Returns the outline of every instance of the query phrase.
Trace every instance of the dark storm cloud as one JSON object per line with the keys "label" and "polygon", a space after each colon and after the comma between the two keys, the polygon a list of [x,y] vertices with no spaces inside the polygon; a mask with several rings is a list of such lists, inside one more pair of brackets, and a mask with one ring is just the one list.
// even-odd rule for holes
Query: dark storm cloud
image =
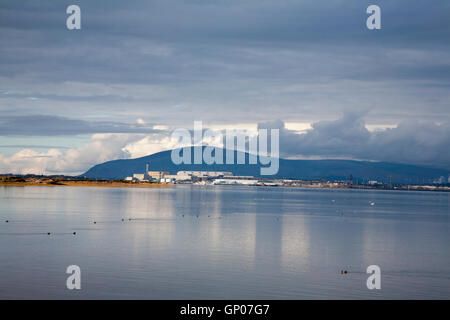
{"label": "dark storm cloud", "polygon": [[100,102],[98,101],[107,102],[112,102],[110,101],[119,102],[128,102],[133,101],[133,97],[126,97],[115,95],[98,95],[84,96],[62,95],[50,94],[28,93],[17,93],[1,92],[0,90],[0,99],[23,98],[32,99],[36,100],[39,99],[59,101],[73,101]]}
{"label": "dark storm cloud", "polygon": [[[442,151],[449,135],[447,124],[435,125],[450,122],[449,104],[450,72],[450,2],[446,0],[423,1],[407,0],[390,1],[342,0],[165,0],[147,1],[99,0],[67,1],[1,0],[0,8],[0,135],[61,135],[118,132],[141,133],[148,129],[127,124],[148,116],[162,124],[190,127],[193,120],[232,123],[264,122],[276,118],[294,122],[317,122],[312,131],[300,136],[284,129],[282,136],[286,155],[308,155],[349,157],[442,165],[450,163],[447,151]],[[369,4],[379,4],[382,10],[382,30],[370,31],[365,28],[366,9]],[[72,4],[80,5],[82,12],[82,30],[70,31],[65,28],[66,8]],[[400,124],[397,128],[381,132],[368,132],[363,122],[374,124]],[[332,122],[323,121],[337,118],[342,112],[354,115]],[[101,119],[106,121],[93,122],[89,119]]]}
{"label": "dark storm cloud", "polygon": [[279,120],[259,124],[259,128],[275,128],[280,129],[280,155],[286,157],[296,157],[301,156],[312,157],[332,157],[384,161],[425,165],[433,165],[450,169],[450,123],[437,124],[429,121],[403,121],[396,127],[381,131],[368,131],[361,114],[346,114],[340,119],[333,121],[323,121],[312,124],[312,128],[303,134],[297,134],[285,128],[283,122]]}
{"label": "dark storm cloud", "polygon": [[28,136],[45,136],[68,135],[90,134],[97,133],[142,133],[146,134],[162,132],[159,130],[154,130],[152,126],[135,124],[129,124],[117,122],[100,122],[70,119],[62,117],[56,116],[31,115],[29,116],[10,116],[0,117],[0,135],[9,136],[7,135]]}
{"label": "dark storm cloud", "polygon": [[[444,77],[448,80],[449,61],[430,60],[425,64],[404,65],[382,52],[389,48],[441,49],[447,47],[450,28],[446,13],[450,13],[448,1],[437,0],[430,4],[423,1],[376,1],[382,8],[383,29],[375,33],[365,29],[366,9],[371,2],[358,0],[302,1],[285,0],[201,1],[160,0],[156,1],[32,1],[2,1],[0,14],[1,40],[9,44],[1,48],[2,67],[0,74],[7,76],[16,75],[26,72],[49,81],[68,80],[143,83],[184,83],[217,76],[243,78],[254,77],[292,79],[330,75],[342,79],[391,79],[397,75],[413,79]],[[283,56],[273,49],[283,49],[295,52],[321,52],[319,59],[324,60],[326,52],[335,57],[333,64],[324,61],[327,69],[318,68],[316,73],[302,74],[298,67],[292,69],[293,61],[282,62]],[[82,30],[73,32],[65,30],[66,6],[75,3],[82,7]],[[352,62],[354,68],[344,60],[349,55],[361,56]],[[362,68],[364,56],[372,56],[375,60]],[[261,52],[259,57],[239,50],[245,48]],[[304,62],[300,58],[299,65],[304,68]],[[314,66],[321,61],[313,61]]]}

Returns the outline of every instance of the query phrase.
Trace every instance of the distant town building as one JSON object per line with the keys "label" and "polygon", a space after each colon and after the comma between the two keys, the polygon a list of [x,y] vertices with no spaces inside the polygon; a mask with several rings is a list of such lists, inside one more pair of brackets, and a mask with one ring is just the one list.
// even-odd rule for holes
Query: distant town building
{"label": "distant town building", "polygon": [[137,173],[133,174],[133,178],[138,181],[144,181],[149,179],[146,179],[146,175],[144,174],[135,174]]}
{"label": "distant town building", "polygon": [[157,171],[147,171],[147,176],[149,180],[155,179],[156,180],[160,180],[164,178],[165,176],[170,174],[169,172]]}
{"label": "distant town building", "polygon": [[189,176],[201,178],[204,177],[215,177],[228,176],[232,176],[232,172],[209,171],[208,171],[179,171],[178,170],[177,175]]}
{"label": "distant town building", "polygon": [[225,179],[221,178],[223,179],[215,179],[213,182],[213,184],[227,185],[234,185],[238,184],[243,185],[258,185],[259,181],[258,180],[242,179]]}
{"label": "distant town building", "polygon": [[217,178],[221,178],[225,177],[229,179],[239,179],[241,180],[254,178],[251,176],[233,177],[233,172],[211,171],[179,171],[174,175],[168,172],[164,171],[149,171],[147,163],[145,173],[142,174],[138,173],[134,173],[132,177],[125,178],[126,181],[150,181],[155,180],[166,183],[179,182],[189,183],[194,182],[201,180],[211,180]]}
{"label": "distant town building", "polygon": [[228,179],[254,179],[254,177],[252,176],[238,176],[228,175],[224,175],[223,178]]}
{"label": "distant town building", "polygon": [[165,177],[163,177],[167,180],[168,179],[171,181],[169,182],[176,181],[192,181],[192,176],[183,174],[180,172],[179,172],[175,175],[165,175]]}

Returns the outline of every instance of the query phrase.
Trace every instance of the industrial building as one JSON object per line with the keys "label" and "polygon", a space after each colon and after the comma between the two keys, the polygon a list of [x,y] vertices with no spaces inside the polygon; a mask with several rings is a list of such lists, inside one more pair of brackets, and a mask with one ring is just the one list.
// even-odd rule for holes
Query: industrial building
{"label": "industrial building", "polygon": [[201,180],[209,180],[213,178],[215,178],[227,176],[232,176],[232,172],[227,172],[205,171],[178,171],[176,175],[165,175],[164,177],[165,181],[163,182],[191,182]]}
{"label": "industrial building", "polygon": [[130,177],[126,177],[125,181],[137,182],[146,181],[157,181],[163,183],[179,183],[181,184],[186,183],[218,185],[262,185],[279,185],[279,183],[274,181],[268,182],[263,182],[252,176],[233,176],[233,173],[228,171],[179,171],[175,174],[171,174],[166,171],[150,171],[147,163],[144,173],[135,173]]}
{"label": "industrial building", "polygon": [[146,164],[146,168],[144,173],[134,173],[133,176],[125,178],[125,181],[132,181],[136,182],[145,181],[157,181],[165,183],[175,183],[192,182],[202,180],[210,180],[214,178],[227,177],[233,177],[232,172],[203,171],[179,171],[174,175],[168,172],[164,171],[149,171],[149,166],[150,165]]}
{"label": "industrial building", "polygon": [[164,178],[165,176],[170,174],[169,172],[157,171],[147,171],[147,176],[149,179],[150,180],[154,179],[155,180],[160,180]]}
{"label": "industrial building", "polygon": [[227,176],[231,176],[233,175],[232,172],[211,171],[210,171],[180,171],[176,174],[179,175],[181,175],[195,177],[201,178],[208,177],[216,177]]}
{"label": "industrial building", "polygon": [[[148,179],[146,179],[146,175],[144,174],[133,174],[132,179],[134,181],[148,181]],[[127,176],[126,180],[128,178]]]}
{"label": "industrial building", "polygon": [[254,179],[226,179],[222,178],[220,179],[214,179],[212,183],[212,184],[219,185],[238,185],[236,184],[243,185],[258,185],[259,183],[259,181]]}

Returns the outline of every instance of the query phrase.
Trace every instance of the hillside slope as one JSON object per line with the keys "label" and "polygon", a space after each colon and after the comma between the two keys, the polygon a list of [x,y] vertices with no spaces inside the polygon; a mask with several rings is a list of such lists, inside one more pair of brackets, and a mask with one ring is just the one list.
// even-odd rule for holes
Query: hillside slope
{"label": "hillside slope", "polygon": [[[431,168],[411,165],[382,162],[356,161],[350,160],[292,160],[280,159],[278,175],[272,176],[264,176],[270,178],[317,179],[345,180],[351,175],[356,179],[388,181],[388,176],[392,176],[392,181],[398,183],[428,183],[442,176],[449,177],[450,171],[443,169]],[[171,150],[139,158],[115,160],[96,165],[80,176],[93,179],[122,179],[135,173],[143,173],[147,162],[151,171],[167,171],[174,174],[178,171],[187,170],[210,171],[230,171],[235,175],[250,175],[260,177],[260,165],[248,165],[248,154],[245,154],[246,164],[221,165],[193,164],[185,164],[175,165],[171,160]]]}

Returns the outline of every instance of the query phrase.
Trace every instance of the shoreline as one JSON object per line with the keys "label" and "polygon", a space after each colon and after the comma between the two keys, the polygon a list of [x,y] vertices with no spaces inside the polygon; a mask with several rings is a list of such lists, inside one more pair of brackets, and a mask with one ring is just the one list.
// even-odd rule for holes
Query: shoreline
{"label": "shoreline", "polygon": [[171,187],[174,186],[170,184],[156,183],[131,183],[112,181],[111,182],[107,181],[59,181],[56,183],[32,182],[31,181],[21,182],[4,182],[0,181],[0,186],[24,187],[28,186],[49,187],[88,187],[123,188],[156,188]]}
{"label": "shoreline", "polygon": [[279,188],[295,188],[304,189],[327,190],[365,190],[388,191],[408,191],[441,192],[450,192],[450,188],[434,187],[419,186],[401,187],[387,188],[365,187],[359,187],[342,185],[338,186],[332,185],[277,185],[261,185],[253,184],[255,185],[235,184],[197,184],[182,184],[185,185],[194,185],[203,187],[208,186],[229,186],[256,187]]}
{"label": "shoreline", "polygon": [[[92,187],[115,188],[157,188],[174,187],[175,184],[155,182],[135,182],[119,180],[82,180],[58,178],[20,178],[14,177],[12,178],[4,178],[0,179],[0,187],[4,186],[17,187],[33,186],[44,187]],[[314,189],[318,190],[323,189],[334,190],[377,190],[400,191],[417,191],[440,192],[450,192],[450,187],[443,186],[397,185],[389,188],[381,186],[376,187],[363,185],[350,185],[335,183],[311,184],[313,183],[297,184],[267,184],[263,183],[250,185],[242,184],[216,184],[216,185],[239,186],[272,187],[284,187],[297,188]],[[215,184],[199,183],[189,183],[191,185],[208,186],[212,186]]]}

